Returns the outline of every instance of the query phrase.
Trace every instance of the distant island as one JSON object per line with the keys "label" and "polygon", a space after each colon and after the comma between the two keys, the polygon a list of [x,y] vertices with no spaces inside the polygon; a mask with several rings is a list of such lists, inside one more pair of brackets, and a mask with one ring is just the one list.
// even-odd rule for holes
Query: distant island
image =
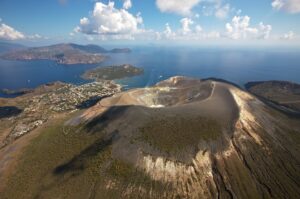
{"label": "distant island", "polygon": [[13,60],[51,60],[55,61],[60,64],[93,64],[100,63],[105,60],[107,56],[102,54],[111,53],[129,53],[132,51],[128,48],[121,49],[119,48],[108,50],[96,45],[81,45],[70,43],[68,44],[58,44],[49,46],[28,48],[5,53],[0,56],[2,59]]}
{"label": "distant island", "polygon": [[0,54],[5,53],[6,53],[18,50],[25,49],[26,47],[20,44],[18,44],[7,42],[0,42]]}
{"label": "distant island", "polygon": [[131,77],[143,74],[144,70],[141,68],[136,67],[129,64],[125,64],[116,66],[99,67],[86,71],[82,76],[82,78],[92,80],[97,80],[95,81],[102,80],[109,80],[120,79],[128,77]]}
{"label": "distant island", "polygon": [[245,85],[245,88],[251,93],[257,96],[266,101],[271,102],[273,106],[282,110],[295,113],[300,114],[300,84],[284,81],[262,81],[258,82],[250,82]]}

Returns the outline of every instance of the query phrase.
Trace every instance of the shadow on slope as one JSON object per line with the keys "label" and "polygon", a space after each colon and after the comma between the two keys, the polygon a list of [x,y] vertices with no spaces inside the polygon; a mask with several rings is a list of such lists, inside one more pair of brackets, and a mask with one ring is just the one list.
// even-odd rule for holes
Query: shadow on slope
{"label": "shadow on slope", "polygon": [[114,131],[108,138],[104,139],[100,139],[85,149],[78,155],[74,156],[70,161],[65,164],[58,166],[54,171],[54,175],[59,175],[64,174],[68,172],[72,172],[81,171],[85,169],[87,160],[92,158],[97,155],[97,154],[102,152],[108,148],[116,137],[118,133],[117,131]]}
{"label": "shadow on slope", "polygon": [[78,109],[86,109],[91,107],[98,103],[99,101],[109,96],[102,97],[96,96],[94,96],[82,102],[75,107]]}
{"label": "shadow on slope", "polygon": [[0,119],[7,118],[19,115],[23,110],[19,109],[18,107],[12,106],[3,106],[5,107],[0,107]]}

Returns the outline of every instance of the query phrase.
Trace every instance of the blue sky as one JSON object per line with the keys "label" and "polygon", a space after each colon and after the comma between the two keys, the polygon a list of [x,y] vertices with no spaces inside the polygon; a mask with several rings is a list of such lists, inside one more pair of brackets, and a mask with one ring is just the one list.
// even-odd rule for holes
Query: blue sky
{"label": "blue sky", "polygon": [[92,43],[116,43],[121,42],[134,43],[153,42],[162,43],[179,42],[198,44],[214,42],[221,43],[272,43],[299,44],[300,24],[300,0],[254,0],[250,1],[240,0],[123,0],[110,1],[106,0],[99,1],[90,0],[0,0],[0,40],[32,44],[37,44],[63,42]]}

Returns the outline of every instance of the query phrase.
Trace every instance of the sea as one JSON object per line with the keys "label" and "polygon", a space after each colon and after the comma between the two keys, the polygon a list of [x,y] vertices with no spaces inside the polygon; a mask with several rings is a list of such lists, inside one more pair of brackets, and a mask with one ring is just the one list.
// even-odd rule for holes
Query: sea
{"label": "sea", "polygon": [[[237,48],[203,47],[178,47],[138,46],[131,48],[133,53],[123,54],[109,54],[109,58],[101,64],[85,65],[86,64],[68,65],[62,65],[52,61],[43,60],[31,61],[16,61],[0,60],[0,89],[9,89],[16,90],[24,88],[33,88],[46,83],[57,81],[76,84],[82,84],[90,82],[81,78],[81,75],[87,70],[98,66],[102,67],[111,65],[130,64],[139,67],[144,68],[144,74],[139,76],[117,80],[115,81],[123,85],[124,89],[152,86],[158,82],[177,75],[193,77],[202,79],[211,77],[223,79],[235,83],[242,87],[249,81],[282,80],[300,83],[300,48]],[[0,97],[15,97],[1,93]]]}

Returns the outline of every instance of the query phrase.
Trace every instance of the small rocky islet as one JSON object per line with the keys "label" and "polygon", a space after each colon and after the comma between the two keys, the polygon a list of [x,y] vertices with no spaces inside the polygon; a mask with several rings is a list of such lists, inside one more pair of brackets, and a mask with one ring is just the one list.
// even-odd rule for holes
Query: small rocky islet
{"label": "small rocky islet", "polygon": [[136,67],[132,65],[128,64],[122,64],[124,65],[109,66],[101,67],[97,67],[93,69],[86,71],[82,76],[82,78],[90,80],[97,80],[95,81],[104,80],[112,80],[119,79],[136,76],[141,75],[145,72],[144,71],[143,68]]}

